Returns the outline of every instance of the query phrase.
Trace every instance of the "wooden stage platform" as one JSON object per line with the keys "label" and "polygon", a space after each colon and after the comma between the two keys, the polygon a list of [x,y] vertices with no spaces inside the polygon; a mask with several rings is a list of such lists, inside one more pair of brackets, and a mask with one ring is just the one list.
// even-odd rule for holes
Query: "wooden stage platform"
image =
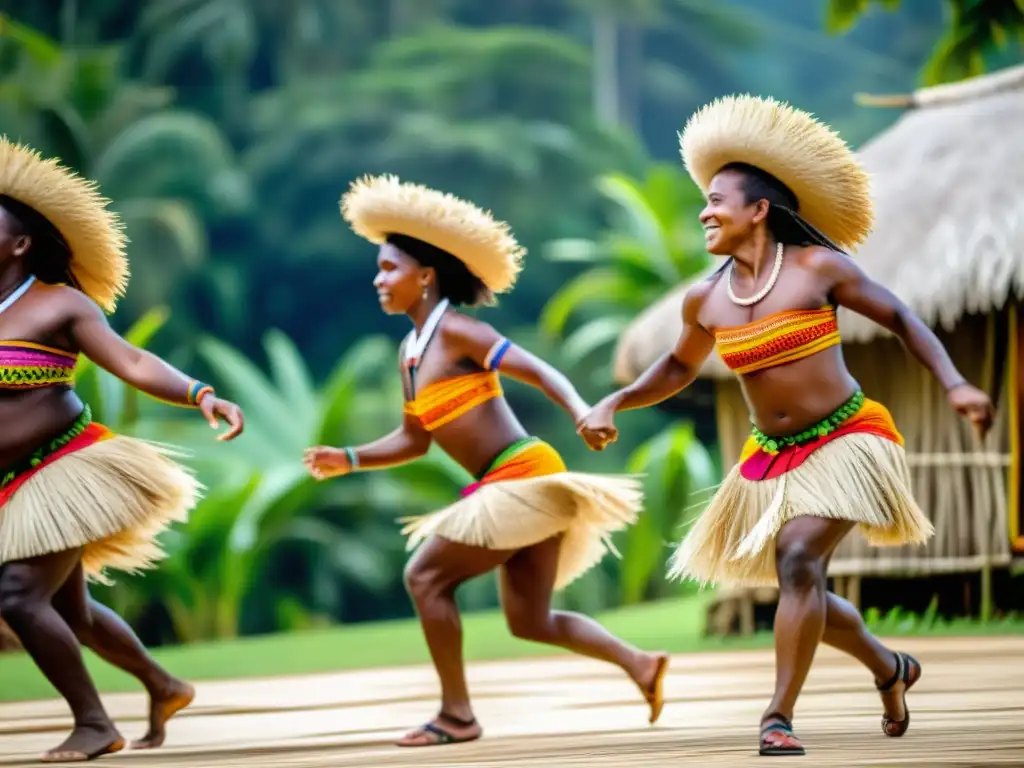
{"label": "wooden stage platform", "polygon": [[[157,752],[124,752],[101,759],[103,765],[176,768],[290,766],[334,768],[508,766],[516,768],[566,766],[764,765],[756,754],[758,718],[770,695],[773,677],[772,653],[762,651],[676,656],[666,683],[667,704],[660,722],[653,728],[646,724],[647,710],[635,688],[612,667],[574,657],[478,664],[470,668],[470,681],[485,736],[473,744],[401,750],[390,743],[436,710],[436,684],[430,668],[387,669],[296,678],[203,683],[194,705],[171,724],[168,743]],[[903,739],[885,738],[880,729],[881,704],[866,670],[828,648],[821,649],[798,707],[794,725],[809,751],[802,764],[817,766],[1024,766],[1024,637],[903,640],[894,645],[915,655],[924,665],[923,679],[908,698],[913,723]],[[0,766],[33,765],[38,754],[61,741],[70,723],[62,701],[0,704]],[[144,697],[133,694],[105,698],[125,737],[134,738],[144,732]]]}

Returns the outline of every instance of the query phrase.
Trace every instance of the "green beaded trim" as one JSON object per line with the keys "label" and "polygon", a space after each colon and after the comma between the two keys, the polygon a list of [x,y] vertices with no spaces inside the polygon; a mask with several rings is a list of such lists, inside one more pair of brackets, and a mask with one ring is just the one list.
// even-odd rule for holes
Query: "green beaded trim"
{"label": "green beaded trim", "polygon": [[47,457],[58,451],[84,432],[92,421],[91,408],[86,404],[85,407],[66,432],[39,447],[30,455],[3,470],[2,479],[0,483],[0,491],[11,483],[19,476],[37,467],[45,461]]}
{"label": "green beaded trim", "polygon": [[864,393],[858,390],[851,398],[828,417],[797,434],[783,437],[770,437],[753,425],[752,432],[754,439],[761,448],[770,453],[778,452],[782,448],[802,445],[826,436],[835,431],[838,426],[857,413],[863,405],[865,398]]}

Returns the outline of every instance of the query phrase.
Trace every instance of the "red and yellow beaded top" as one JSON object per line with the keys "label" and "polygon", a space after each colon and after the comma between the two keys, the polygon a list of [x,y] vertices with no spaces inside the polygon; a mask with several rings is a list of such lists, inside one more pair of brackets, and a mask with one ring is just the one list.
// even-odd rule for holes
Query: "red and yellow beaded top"
{"label": "red and yellow beaded top", "polygon": [[484,402],[502,395],[503,391],[498,374],[495,370],[476,373],[443,379],[426,386],[419,392],[414,400],[406,401],[404,408],[405,413],[415,416],[427,431],[432,431],[453,421]]}
{"label": "red and yellow beaded top", "polygon": [[827,305],[815,310],[799,310],[779,312],[740,326],[719,329],[714,332],[716,345],[725,364],[737,374],[747,374],[804,358],[840,343],[835,306]]}

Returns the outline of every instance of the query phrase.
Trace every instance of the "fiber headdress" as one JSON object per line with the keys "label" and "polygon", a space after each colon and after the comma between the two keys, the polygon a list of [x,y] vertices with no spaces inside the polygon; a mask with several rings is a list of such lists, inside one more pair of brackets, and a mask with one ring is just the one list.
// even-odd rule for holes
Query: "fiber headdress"
{"label": "fiber headdress", "polygon": [[129,270],[125,250],[127,240],[120,217],[106,207],[110,201],[101,196],[95,183],[83,178],[53,159],[43,159],[40,154],[25,146],[13,143],[5,136],[0,136],[0,195],[5,195],[33,209],[48,220],[63,237],[71,251],[70,270],[79,288],[108,312],[113,311],[119,296],[123,294],[128,282]]}
{"label": "fiber headdress", "polygon": [[698,110],[688,121],[680,137],[680,149],[684,165],[695,182],[706,194],[712,178],[726,163],[741,162],[754,166],[776,177],[797,196],[801,216],[841,247],[853,249],[867,237],[874,222],[869,176],[848,146],[835,132],[808,113],[773,99],[743,95],[721,98]]}
{"label": "fiber headdress", "polygon": [[522,266],[522,260],[525,250],[517,242],[507,224],[495,220],[490,213],[452,195],[411,183],[402,183],[393,174],[376,177],[366,176],[356,180],[340,200],[341,214],[356,233],[377,245],[384,243],[388,235],[399,234],[421,240],[449,253],[458,259],[494,294],[508,291],[515,283]]}

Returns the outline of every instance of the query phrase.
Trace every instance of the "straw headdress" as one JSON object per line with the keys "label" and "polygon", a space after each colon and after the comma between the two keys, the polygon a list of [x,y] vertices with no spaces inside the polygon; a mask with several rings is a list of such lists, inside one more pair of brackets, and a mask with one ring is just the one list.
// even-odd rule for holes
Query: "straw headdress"
{"label": "straw headdress", "polygon": [[47,219],[63,237],[71,250],[70,269],[78,287],[108,312],[112,312],[127,286],[129,271],[125,250],[127,240],[121,220],[116,213],[108,208],[109,200],[101,196],[95,183],[80,176],[54,159],[43,159],[40,154],[25,146],[13,143],[5,136],[0,136],[0,193],[30,207]]}
{"label": "straw headdress", "polygon": [[396,176],[385,175],[376,177],[365,176],[355,181],[340,200],[341,214],[356,233],[377,245],[384,243],[388,235],[399,234],[421,240],[449,253],[458,259],[494,294],[508,291],[515,283],[522,266],[522,260],[525,250],[517,242],[506,223],[497,221],[487,212],[470,203],[451,195],[416,184],[400,182]]}
{"label": "straw headdress", "polygon": [[742,95],[721,98],[697,111],[689,120],[680,136],[680,151],[687,171],[705,194],[714,175],[729,162],[740,162],[754,166],[776,177],[794,193],[799,203],[799,214],[841,247],[851,249],[866,239],[874,220],[868,175],[850,149],[837,133],[808,113],[770,98]]}

